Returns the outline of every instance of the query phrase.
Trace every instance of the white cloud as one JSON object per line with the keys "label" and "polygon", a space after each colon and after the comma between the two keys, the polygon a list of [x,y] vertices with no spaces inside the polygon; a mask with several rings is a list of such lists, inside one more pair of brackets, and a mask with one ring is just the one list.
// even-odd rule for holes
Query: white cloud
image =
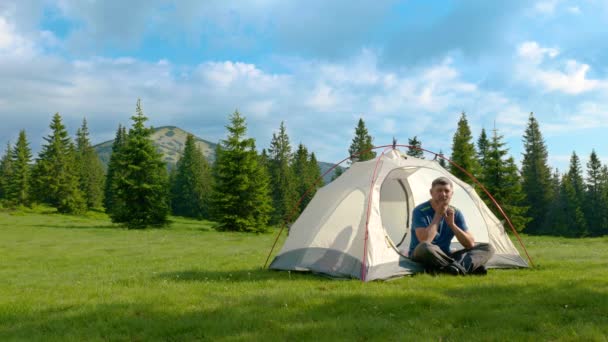
{"label": "white cloud", "polygon": [[544,14],[549,15],[554,13],[559,2],[558,0],[544,0],[536,3],[534,9],[538,12]]}
{"label": "white cloud", "polygon": [[539,46],[538,42],[528,41],[519,45],[517,52],[520,59],[517,68],[519,78],[524,81],[535,85],[539,85],[543,86],[545,91],[557,91],[571,95],[575,95],[588,92],[602,88],[605,88],[608,84],[606,80],[596,80],[588,78],[587,74],[590,69],[589,65],[584,63],[580,63],[575,60],[571,59],[551,64],[545,63],[547,56],[554,60],[559,54],[559,50],[555,48],[546,48]]}
{"label": "white cloud", "polygon": [[598,80],[588,79],[586,75],[589,70],[589,65],[576,62],[575,60],[567,60],[564,71],[558,70],[539,70],[532,76],[532,80],[539,82],[545,86],[547,90],[551,91],[555,90],[570,94],[578,94],[597,89],[603,82]]}
{"label": "white cloud", "polygon": [[545,57],[545,56],[549,56],[550,58],[554,58],[559,55],[559,50],[555,48],[543,48],[539,46],[537,42],[531,41],[526,41],[518,46],[518,55],[523,58],[532,63],[537,64],[541,63]]}
{"label": "white cloud", "polygon": [[0,56],[23,57],[29,57],[34,54],[34,46],[32,42],[17,33],[14,26],[8,19],[0,15]]}
{"label": "white cloud", "polygon": [[313,108],[312,109],[320,111],[326,111],[336,107],[337,101],[334,89],[326,84],[319,84],[314,91],[312,95],[308,101],[308,105]]}
{"label": "white cloud", "polygon": [[567,11],[568,10],[569,13],[570,11],[570,13],[578,15],[582,13],[579,7],[577,6],[570,6],[572,7],[568,7]]}

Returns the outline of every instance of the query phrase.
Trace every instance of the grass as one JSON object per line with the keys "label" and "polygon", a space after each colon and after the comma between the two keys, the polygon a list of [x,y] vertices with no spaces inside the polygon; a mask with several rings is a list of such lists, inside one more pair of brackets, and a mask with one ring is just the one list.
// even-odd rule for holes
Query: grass
{"label": "grass", "polygon": [[114,226],[103,213],[91,213],[85,217],[64,216],[39,208],[34,210],[0,211],[0,340],[88,341],[107,340],[170,340],[436,340],[457,341],[480,340],[496,341],[513,340],[608,340],[608,238],[576,239],[525,236],[524,240],[538,267],[524,270],[491,270],[486,277],[460,277],[417,275],[386,282],[334,281],[308,274],[261,270],[275,234],[216,233],[209,222],[174,218],[170,229],[128,230]]}

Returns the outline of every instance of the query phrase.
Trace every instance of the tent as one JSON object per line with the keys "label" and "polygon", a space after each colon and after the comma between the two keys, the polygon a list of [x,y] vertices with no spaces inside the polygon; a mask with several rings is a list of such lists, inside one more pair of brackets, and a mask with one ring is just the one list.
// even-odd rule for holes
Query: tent
{"label": "tent", "polygon": [[[385,279],[422,272],[422,267],[407,257],[410,240],[411,209],[430,198],[429,189],[433,180],[440,176],[447,176],[454,184],[454,193],[451,204],[463,212],[468,226],[476,241],[489,243],[495,248],[495,254],[487,263],[487,268],[509,268],[528,267],[527,261],[523,260],[506,233],[502,223],[490,210],[471,186],[452,175],[435,160],[418,159],[404,154],[393,146],[373,160],[355,163],[337,179],[318,190],[314,197],[291,227],[283,247],[268,268],[276,270],[309,271],[337,278],[356,278],[366,281]],[[463,248],[454,237],[450,248],[456,249]]]}

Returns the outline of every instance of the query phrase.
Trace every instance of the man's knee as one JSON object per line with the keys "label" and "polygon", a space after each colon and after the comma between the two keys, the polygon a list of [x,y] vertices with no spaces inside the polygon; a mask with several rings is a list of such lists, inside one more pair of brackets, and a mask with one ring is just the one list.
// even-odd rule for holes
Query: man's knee
{"label": "man's knee", "polygon": [[495,252],[495,250],[493,246],[492,246],[488,243],[479,243],[475,245],[474,249],[475,249],[487,252],[489,255],[493,255]]}
{"label": "man's knee", "polygon": [[413,254],[423,253],[427,253],[432,249],[434,245],[432,243],[426,242],[420,242],[415,249],[414,248]]}
{"label": "man's knee", "polygon": [[432,244],[433,243],[425,242],[420,242],[416,247],[412,253],[412,258],[415,259],[423,259],[428,256],[434,254],[433,251],[438,248],[437,246]]}

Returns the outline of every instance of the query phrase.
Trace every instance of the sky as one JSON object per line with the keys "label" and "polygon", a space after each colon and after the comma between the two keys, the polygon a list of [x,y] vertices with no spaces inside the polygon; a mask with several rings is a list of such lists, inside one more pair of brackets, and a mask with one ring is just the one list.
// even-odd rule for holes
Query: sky
{"label": "sky", "polygon": [[301,142],[322,161],[335,162],[345,158],[359,117],[364,119],[375,145],[390,145],[394,136],[401,145],[416,136],[424,149],[449,154],[460,114],[465,111],[475,142],[482,129],[502,135],[511,155],[520,163],[523,150],[522,137],[531,111],[538,121],[549,152],[549,164],[564,173],[574,150],[585,164],[594,149],[604,164],[608,162],[608,0],[474,1],[311,0],[303,1],[263,0],[236,1],[160,0],[1,0],[0,11],[0,145],[16,141],[19,130],[25,129],[34,153],[39,151],[53,114],[59,112],[72,136],[86,117],[94,144],[113,139],[118,125],[129,125],[138,97],[151,126],[175,125],[213,143],[225,138],[229,115],[237,110],[247,119],[248,135],[256,139],[258,149],[266,148],[283,120],[293,147]]}

